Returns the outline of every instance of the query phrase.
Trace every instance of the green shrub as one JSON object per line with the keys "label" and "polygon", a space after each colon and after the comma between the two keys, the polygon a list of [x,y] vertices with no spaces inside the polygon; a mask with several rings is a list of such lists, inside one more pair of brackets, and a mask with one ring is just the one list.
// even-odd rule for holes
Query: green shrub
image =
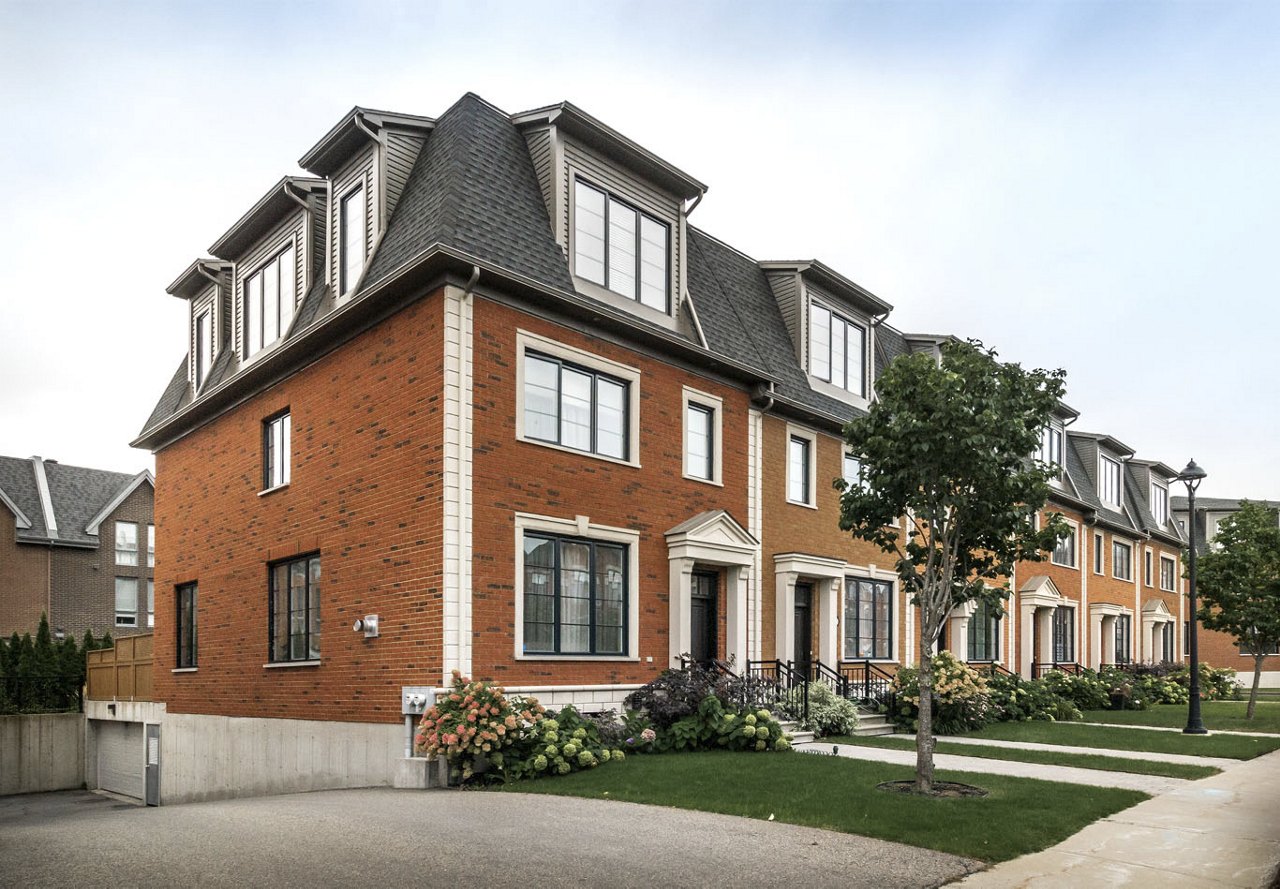
{"label": "green shrub", "polygon": [[988,693],[994,709],[994,721],[1067,721],[1080,719],[1082,715],[1074,703],[1061,695],[1044,679],[1024,680],[1015,675],[998,674],[988,681]]}
{"label": "green shrub", "polygon": [[793,689],[782,696],[775,708],[785,718],[797,721],[802,729],[813,732],[818,736],[854,734],[858,723],[858,709],[852,702],[837,695],[825,682],[809,683],[808,694],[808,719],[804,719],[805,691],[803,687]]}
{"label": "green shrub", "polygon": [[534,779],[565,774],[596,767],[604,763],[619,762],[625,760],[625,752],[608,745],[602,737],[599,717],[581,715],[573,706],[567,706],[552,718],[542,718],[532,723],[515,741],[506,759],[505,774],[507,780]]}
{"label": "green shrub", "polygon": [[1079,710],[1105,709],[1110,706],[1110,695],[1111,687],[1092,669],[1085,669],[1076,675],[1059,670],[1051,670],[1041,679],[1050,690],[1071,703]]}
{"label": "green shrub", "polygon": [[[994,721],[996,712],[987,693],[987,682],[978,672],[957,659],[950,651],[944,651],[933,657],[933,727],[937,734],[957,734],[976,729]],[[902,668],[895,675],[891,688],[896,696],[897,704],[888,712],[893,721],[909,731],[917,731],[919,722],[919,674],[917,668]]]}
{"label": "green shrub", "polygon": [[740,711],[726,706],[714,695],[709,695],[703,699],[696,712],[677,721],[667,728],[657,731],[656,748],[665,751],[690,751],[702,749],[723,749],[735,751],[786,751],[791,749],[790,738],[783,732],[780,722],[766,709]]}

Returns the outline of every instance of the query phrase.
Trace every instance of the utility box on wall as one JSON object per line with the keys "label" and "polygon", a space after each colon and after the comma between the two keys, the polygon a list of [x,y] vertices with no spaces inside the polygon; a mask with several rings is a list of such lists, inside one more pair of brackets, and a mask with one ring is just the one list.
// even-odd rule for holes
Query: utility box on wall
{"label": "utility box on wall", "polygon": [[435,693],[433,688],[424,686],[420,687],[402,687],[402,715],[420,715],[435,704]]}

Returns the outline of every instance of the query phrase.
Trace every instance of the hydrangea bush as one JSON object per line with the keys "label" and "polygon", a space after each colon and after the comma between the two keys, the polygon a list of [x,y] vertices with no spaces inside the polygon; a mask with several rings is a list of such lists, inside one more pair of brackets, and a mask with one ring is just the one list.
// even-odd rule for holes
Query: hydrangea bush
{"label": "hydrangea bush", "polygon": [[509,759],[508,776],[512,780],[567,774],[612,762],[622,762],[625,758],[625,751],[610,746],[602,739],[598,718],[584,716],[571,706],[567,706],[553,718],[545,717],[532,724],[529,731],[521,738]]}
{"label": "hydrangea bush", "polygon": [[415,739],[415,752],[428,757],[442,756],[449,762],[451,770],[465,782],[477,771],[486,772],[492,767],[502,773],[505,763],[504,751],[542,717],[543,707],[534,699],[507,698],[501,687],[479,680],[470,680],[454,669],[451,689],[423,714]]}
{"label": "hydrangea bush", "polygon": [[[967,664],[960,661],[948,650],[933,656],[934,683],[933,688],[934,714],[934,727],[938,734],[956,734],[982,727],[996,718],[996,711],[987,693],[987,680]],[[891,686],[898,703],[890,713],[894,722],[910,731],[917,730],[919,715],[919,681],[917,668],[902,668],[896,674]]]}
{"label": "hydrangea bush", "polygon": [[858,711],[854,703],[836,694],[826,682],[818,682],[809,684],[808,697],[808,718],[804,718],[805,700],[805,691],[803,687],[790,690],[779,699],[777,709],[781,716],[797,722],[802,729],[814,732],[815,736],[850,735],[855,732],[858,724]]}

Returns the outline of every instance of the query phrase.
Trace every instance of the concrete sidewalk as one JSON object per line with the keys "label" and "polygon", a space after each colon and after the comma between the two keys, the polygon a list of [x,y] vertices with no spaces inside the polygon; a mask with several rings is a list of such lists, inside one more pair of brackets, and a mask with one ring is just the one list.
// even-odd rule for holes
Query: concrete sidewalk
{"label": "concrete sidewalk", "polygon": [[[1221,769],[1233,768],[1241,764],[1242,760],[1226,758],[1100,748],[960,737],[947,736],[940,739],[951,743],[1025,750],[1035,750],[1076,754],[1105,756],[1115,758],[1188,765],[1212,766]],[[903,735],[914,740],[915,735]]]}
{"label": "concrete sidewalk", "polygon": [[[1108,728],[1135,729],[1147,731],[1183,733],[1184,729],[1180,727],[1152,726],[1132,724],[1080,722],[1077,725],[1089,725]],[[1227,730],[1215,730],[1209,731],[1209,735],[1226,735],[1250,737],[1264,737],[1275,738],[1280,737],[1280,733]]]}
{"label": "concrete sidewalk", "polygon": [[1166,889],[1181,887],[1270,887],[1280,865],[1280,757],[1278,751],[1244,763],[1222,774],[1191,783],[1097,822],[1050,849],[1007,862],[965,879],[956,885],[986,889],[993,887],[1030,887],[1048,889],[1055,887],[1156,886]]}

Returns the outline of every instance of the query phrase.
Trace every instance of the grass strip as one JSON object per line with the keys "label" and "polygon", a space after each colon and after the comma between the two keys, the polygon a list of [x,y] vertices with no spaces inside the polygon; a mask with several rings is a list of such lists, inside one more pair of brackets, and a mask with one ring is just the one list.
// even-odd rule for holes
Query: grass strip
{"label": "grass strip", "polygon": [[[936,752],[979,758],[1071,767],[1188,779],[1192,780],[1219,774],[1221,770],[1215,767],[1121,758],[1102,755],[1068,753],[1049,750],[1030,750],[957,743],[940,738],[937,743]],[[888,736],[870,737],[835,736],[821,739],[820,743],[845,744],[881,748],[915,750],[915,742],[913,738]]]}
{"label": "grass strip", "polygon": [[[1202,701],[1201,707],[1203,722],[1210,731],[1228,731],[1280,733],[1280,708],[1270,703],[1259,703],[1253,720],[1245,719],[1247,702],[1225,701]],[[1175,728],[1184,727],[1187,721],[1188,706],[1184,704],[1161,704],[1142,711],[1128,710],[1123,711],[1101,710],[1086,711],[1083,715],[1086,722],[1093,722]]]}
{"label": "grass strip", "polygon": [[1184,735],[1180,733],[1147,731],[1142,729],[1120,728],[1077,722],[1070,723],[1032,721],[997,723],[969,733],[966,737],[1105,749],[1220,757],[1247,760],[1280,748],[1280,738],[1227,735]]}
{"label": "grass strip", "polygon": [[625,762],[560,777],[521,782],[501,788],[508,791],[611,799],[765,819],[885,839],[991,862],[1006,860],[1052,846],[1090,823],[1142,801],[1148,795],[1134,791],[975,773],[939,771],[938,779],[975,784],[989,791],[986,797],[974,799],[932,799],[877,791],[880,782],[913,778],[910,767],[801,753],[775,754],[704,752],[629,757]]}

